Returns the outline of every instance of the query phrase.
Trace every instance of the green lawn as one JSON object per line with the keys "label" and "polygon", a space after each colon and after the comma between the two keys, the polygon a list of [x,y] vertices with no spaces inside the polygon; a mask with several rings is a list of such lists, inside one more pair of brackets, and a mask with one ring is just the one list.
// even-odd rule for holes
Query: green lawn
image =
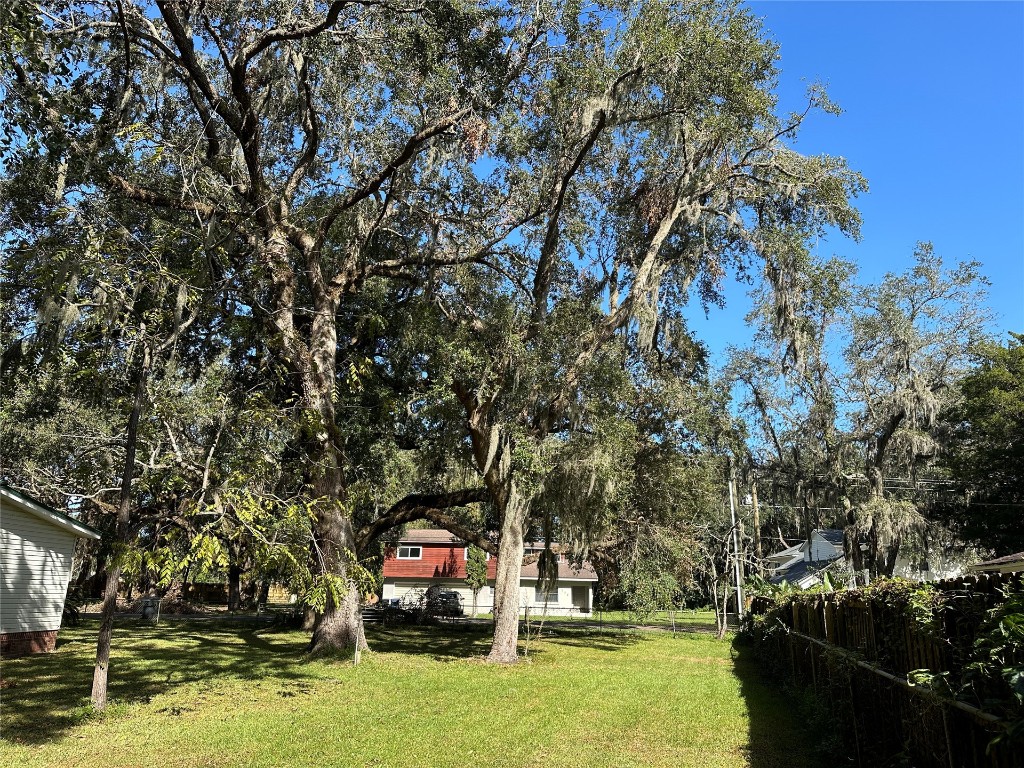
{"label": "green lawn", "polygon": [[[678,629],[688,630],[697,629],[716,630],[716,621],[714,612],[710,610],[681,610],[673,612],[663,611],[654,612],[642,618],[626,610],[596,611],[589,615],[582,616],[578,614],[561,615],[551,614],[544,616],[539,608],[531,608],[529,616],[531,624],[539,624],[543,616],[544,622],[566,622],[576,624],[606,625],[612,627],[656,626],[670,629],[674,626]],[[494,617],[489,613],[478,613],[476,618],[490,619]]]}
{"label": "green lawn", "polygon": [[531,643],[529,662],[502,668],[480,662],[488,637],[481,629],[372,628],[369,640],[374,648],[357,668],[344,661],[306,661],[302,655],[306,635],[251,626],[184,622],[120,628],[115,635],[111,696],[116,702],[104,717],[90,717],[87,705],[95,625],[63,630],[57,653],[2,663],[0,765],[28,766],[396,766],[742,766],[799,768],[806,765],[792,746],[801,742],[787,708],[744,659],[734,660],[731,645],[701,634],[589,634],[569,631]]}
{"label": "green lawn", "polygon": [[[571,621],[586,621],[590,623],[600,623],[612,625],[633,625],[656,626],[671,628],[674,620],[676,628],[705,628],[711,630],[715,629],[716,623],[714,612],[710,610],[681,610],[673,612],[663,611],[655,612],[641,618],[627,611],[620,610],[614,611],[594,612],[591,616],[583,618],[572,616]],[[557,620],[566,620],[559,616]],[[547,619],[552,620],[553,616]]]}

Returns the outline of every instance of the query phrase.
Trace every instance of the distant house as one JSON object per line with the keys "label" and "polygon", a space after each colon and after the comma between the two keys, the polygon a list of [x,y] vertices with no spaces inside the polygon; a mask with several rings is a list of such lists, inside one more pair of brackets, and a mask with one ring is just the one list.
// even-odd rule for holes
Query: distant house
{"label": "distant house", "polygon": [[[802,590],[821,583],[823,571],[828,570],[834,573],[852,571],[852,566],[845,557],[844,546],[844,531],[840,529],[817,529],[812,532],[809,540],[798,542],[780,552],[764,559],[770,570],[769,580],[778,585],[784,581]],[[959,555],[954,551],[943,551],[933,548],[927,559],[914,555],[898,554],[894,569],[894,575],[910,580],[929,581],[953,578],[962,573],[963,565]]]}
{"label": "distant house", "polygon": [[973,573],[1001,573],[1024,572],[1024,551],[978,563],[968,567],[967,570]]}
{"label": "distant house", "polygon": [[828,569],[838,569],[844,560],[843,533],[842,529],[815,529],[808,540],[800,542],[780,552],[768,557],[766,561],[770,568],[769,581],[774,584],[780,584],[784,581],[800,589],[806,589],[821,582],[822,572]]}
{"label": "distant house", "polygon": [[0,655],[7,657],[54,650],[61,622],[72,565],[75,543],[78,538],[99,539],[101,533],[76,520],[4,485],[0,485]]}
{"label": "distant house", "polygon": [[[465,582],[468,544],[444,530],[410,530],[397,544],[386,548],[383,570],[383,599],[401,599],[418,596],[433,585],[459,593],[466,613],[472,606],[472,591]],[[592,610],[594,585],[598,579],[591,565],[585,562],[578,569],[560,555],[557,582],[549,592],[537,589],[538,569],[536,562],[522,566],[520,578],[520,609],[538,613],[546,610],[550,615],[590,614]],[[492,612],[497,559],[488,555],[488,582],[477,595],[477,611],[483,613]],[[526,553],[539,551],[542,546],[527,543]]]}

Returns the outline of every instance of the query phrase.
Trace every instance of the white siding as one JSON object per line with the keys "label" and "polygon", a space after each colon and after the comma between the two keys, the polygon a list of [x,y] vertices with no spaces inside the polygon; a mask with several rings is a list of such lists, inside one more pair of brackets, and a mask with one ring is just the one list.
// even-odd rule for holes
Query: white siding
{"label": "white siding", "polygon": [[0,511],[0,633],[56,630],[60,627],[63,608],[70,576],[76,536],[23,511],[5,500]]}
{"label": "white siding", "polygon": [[[562,579],[557,584],[557,601],[549,600],[546,604],[542,596],[538,601],[535,578],[521,581],[520,593],[521,599],[520,607],[524,609],[528,606],[531,614],[566,615],[589,614],[592,603],[592,583],[583,581],[570,581]],[[584,587],[588,590],[585,604],[588,610],[582,613],[573,601],[573,587]]]}
{"label": "white siding", "polygon": [[[436,584],[445,590],[451,590],[457,592],[462,599],[463,610],[467,616],[471,612],[473,602],[472,591],[464,580],[414,579],[389,579],[384,582],[383,591],[383,597],[403,599],[409,592],[425,593],[429,587]],[[478,592],[477,607],[477,613],[490,613],[493,607],[493,589],[489,586],[485,586]]]}
{"label": "white siding", "polygon": [[808,559],[813,562],[832,559],[843,554],[842,547],[837,547],[816,532],[813,532],[811,537]]}
{"label": "white siding", "polygon": [[[383,598],[404,598],[406,594],[413,591],[423,593],[432,585],[437,584],[443,589],[456,591],[461,595],[464,613],[468,616],[471,612],[473,603],[472,592],[463,580],[413,579],[401,579],[389,577],[383,585]],[[558,602],[548,602],[547,607],[548,615],[580,614],[579,610],[573,603],[572,587],[587,587],[587,607],[591,608],[593,600],[593,583],[585,581],[562,581],[558,585]],[[530,578],[520,581],[520,610],[524,611],[528,606],[531,617],[544,612],[544,604],[535,600],[535,579]],[[477,613],[490,613],[493,609],[494,592],[492,579],[489,584],[481,589],[477,598]]]}

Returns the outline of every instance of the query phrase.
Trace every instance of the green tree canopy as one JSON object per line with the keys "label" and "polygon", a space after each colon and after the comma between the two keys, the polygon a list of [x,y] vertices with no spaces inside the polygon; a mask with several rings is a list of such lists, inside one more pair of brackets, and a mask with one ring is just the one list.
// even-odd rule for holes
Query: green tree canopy
{"label": "green tree canopy", "polygon": [[978,366],[958,382],[959,401],[943,413],[941,419],[949,430],[941,463],[949,472],[961,497],[951,501],[944,493],[930,511],[948,523],[962,538],[998,555],[1012,554],[1024,550],[1024,531],[1021,526],[1024,515],[1024,335],[1012,332],[1004,344],[988,343],[977,346]]}

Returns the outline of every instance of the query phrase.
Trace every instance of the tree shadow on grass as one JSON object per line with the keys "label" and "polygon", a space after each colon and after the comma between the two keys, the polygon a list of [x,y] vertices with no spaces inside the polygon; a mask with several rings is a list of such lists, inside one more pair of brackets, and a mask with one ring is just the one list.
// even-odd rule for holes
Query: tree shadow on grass
{"label": "tree shadow on grass", "polygon": [[544,640],[557,645],[613,652],[628,648],[644,640],[644,633],[626,631],[614,632],[587,630],[555,630],[550,633],[545,629]]}
{"label": "tree shadow on grass", "polygon": [[475,624],[447,624],[438,626],[427,625],[419,626],[406,625],[390,627],[366,626],[367,642],[373,652],[429,656],[436,661],[448,661],[483,656],[488,652],[492,633],[490,626]]}
{"label": "tree shadow on grass", "polygon": [[824,765],[820,754],[815,748],[816,736],[801,718],[798,704],[792,700],[782,683],[771,678],[765,671],[753,648],[738,637],[733,643],[733,658],[735,674],[740,681],[741,693],[748,711],[749,733],[747,756],[751,768],[819,768]]}
{"label": "tree shadow on grass", "polygon": [[[302,633],[271,633],[265,627],[227,623],[179,621],[156,626],[132,621],[117,625],[113,639],[108,697],[111,702],[145,702],[174,688],[218,677],[249,679],[272,678],[298,682],[311,676],[304,670],[306,642]],[[20,743],[39,744],[55,740],[90,716],[90,697],[98,622],[84,622],[80,627],[63,629],[57,652],[3,661],[3,738]]]}
{"label": "tree shadow on grass", "polygon": [[[430,656],[433,660],[445,662],[471,658],[482,658],[489,652],[493,628],[483,624],[445,624],[436,626],[416,626],[404,625],[389,627],[367,626],[367,640],[373,652]],[[644,639],[640,632],[599,632],[594,630],[545,627],[540,637],[532,636],[529,645],[529,656],[543,655],[543,643],[608,651],[618,651],[631,646]],[[526,650],[525,632],[521,631],[519,644],[521,653]]]}

